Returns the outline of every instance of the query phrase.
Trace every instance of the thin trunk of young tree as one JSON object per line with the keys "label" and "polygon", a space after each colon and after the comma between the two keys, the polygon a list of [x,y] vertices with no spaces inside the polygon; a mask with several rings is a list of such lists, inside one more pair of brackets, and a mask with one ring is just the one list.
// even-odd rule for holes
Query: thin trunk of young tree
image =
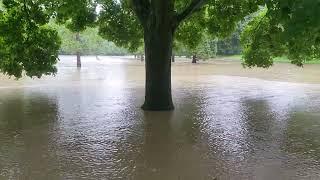
{"label": "thin trunk of young tree", "polygon": [[197,63],[197,56],[194,54],[192,57],[192,63]]}
{"label": "thin trunk of young tree", "polygon": [[[77,59],[77,67],[80,68],[81,66],[81,56],[80,49],[78,49],[76,53]],[[78,31],[76,34],[76,40],[79,44],[80,42],[80,34]]]}
{"label": "thin trunk of young tree", "polygon": [[172,57],[171,58],[172,62],[175,62],[175,55],[176,54],[172,53]]}

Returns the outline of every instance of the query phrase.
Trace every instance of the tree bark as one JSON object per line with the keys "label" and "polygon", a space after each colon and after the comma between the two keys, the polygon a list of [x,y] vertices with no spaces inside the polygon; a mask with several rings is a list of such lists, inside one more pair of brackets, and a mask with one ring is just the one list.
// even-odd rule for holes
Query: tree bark
{"label": "tree bark", "polygon": [[[79,48],[76,53],[77,59],[77,67],[80,68],[81,66],[81,54]],[[76,34],[76,41],[79,42],[80,42],[80,34],[78,31]]]}
{"label": "tree bark", "polygon": [[145,101],[142,107],[145,110],[173,110],[174,108],[172,101],[171,86],[171,62],[172,50],[173,36],[176,29],[182,21],[201,8],[208,1],[204,0],[192,0],[186,8],[180,13],[175,12],[174,7],[174,1],[170,0],[132,0],[133,5],[133,9],[144,29],[145,56],[146,66],[146,84]]}
{"label": "tree bark", "polygon": [[145,110],[173,110],[174,108],[172,100],[171,87],[171,55],[172,39],[172,35],[167,35],[168,37],[164,40],[157,35],[163,34],[156,31],[154,32],[148,32],[149,35],[145,37],[146,67],[146,84],[145,101],[142,107]]}
{"label": "tree bark", "polygon": [[192,63],[197,63],[197,57],[198,56],[194,55],[192,57]]}
{"label": "tree bark", "polygon": [[159,1],[152,1],[156,4],[153,4],[155,9],[154,15],[149,20],[148,25],[144,27],[145,58],[146,66],[146,76],[145,101],[141,109],[147,110],[160,111],[173,110],[174,106],[172,101],[171,84],[171,61],[173,40],[173,36],[175,29],[173,25],[173,3],[170,1],[157,0]]}

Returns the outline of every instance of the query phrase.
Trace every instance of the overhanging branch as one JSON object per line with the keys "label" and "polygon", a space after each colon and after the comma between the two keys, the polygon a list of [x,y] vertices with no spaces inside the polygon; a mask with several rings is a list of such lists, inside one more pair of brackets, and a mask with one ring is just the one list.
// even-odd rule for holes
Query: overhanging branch
{"label": "overhanging branch", "polygon": [[181,13],[177,15],[177,23],[179,23],[183,21],[183,20],[187,18],[192,14],[198,10],[209,1],[207,0],[193,0],[186,9],[181,12]]}

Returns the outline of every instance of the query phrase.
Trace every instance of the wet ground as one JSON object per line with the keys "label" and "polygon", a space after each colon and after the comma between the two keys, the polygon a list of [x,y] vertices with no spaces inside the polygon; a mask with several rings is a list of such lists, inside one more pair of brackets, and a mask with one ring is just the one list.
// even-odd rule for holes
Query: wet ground
{"label": "wet ground", "polygon": [[211,62],[203,62],[194,65],[188,62],[178,62],[173,65],[173,93],[176,110],[172,112],[143,112],[139,107],[143,103],[144,89],[144,67],[141,62],[124,58],[100,57],[100,61],[93,57],[86,57],[83,61],[83,68],[79,71],[73,66],[76,64],[73,57],[61,57],[57,77],[46,77],[40,80],[27,78],[17,81],[0,76],[0,179],[18,179],[29,180],[58,179],[157,180],[208,180],[216,178],[220,180],[239,179],[275,180],[292,179],[320,179],[320,65],[307,65],[302,69],[289,64],[277,64],[272,68],[266,70],[260,69],[242,69],[240,62],[223,61]]}

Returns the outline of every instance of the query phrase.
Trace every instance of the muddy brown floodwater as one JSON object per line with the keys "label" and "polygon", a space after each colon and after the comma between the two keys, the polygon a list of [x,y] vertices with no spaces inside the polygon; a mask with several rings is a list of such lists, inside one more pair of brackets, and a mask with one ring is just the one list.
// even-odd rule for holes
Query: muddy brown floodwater
{"label": "muddy brown floodwater", "polygon": [[176,109],[172,112],[143,112],[139,107],[143,103],[144,89],[144,67],[141,62],[124,58],[101,57],[99,61],[92,57],[83,58],[83,67],[80,71],[74,67],[76,63],[74,57],[62,57],[58,65],[59,72],[56,77],[45,77],[39,80],[26,78],[16,81],[0,76],[0,179],[43,180],[86,179],[127,180],[208,180],[216,178],[220,180],[237,180],[244,179],[265,180],[320,179],[320,65],[307,65],[302,69],[289,64],[277,64],[271,69],[242,69],[240,62],[222,61],[195,64],[180,62],[173,64],[173,93]]}

